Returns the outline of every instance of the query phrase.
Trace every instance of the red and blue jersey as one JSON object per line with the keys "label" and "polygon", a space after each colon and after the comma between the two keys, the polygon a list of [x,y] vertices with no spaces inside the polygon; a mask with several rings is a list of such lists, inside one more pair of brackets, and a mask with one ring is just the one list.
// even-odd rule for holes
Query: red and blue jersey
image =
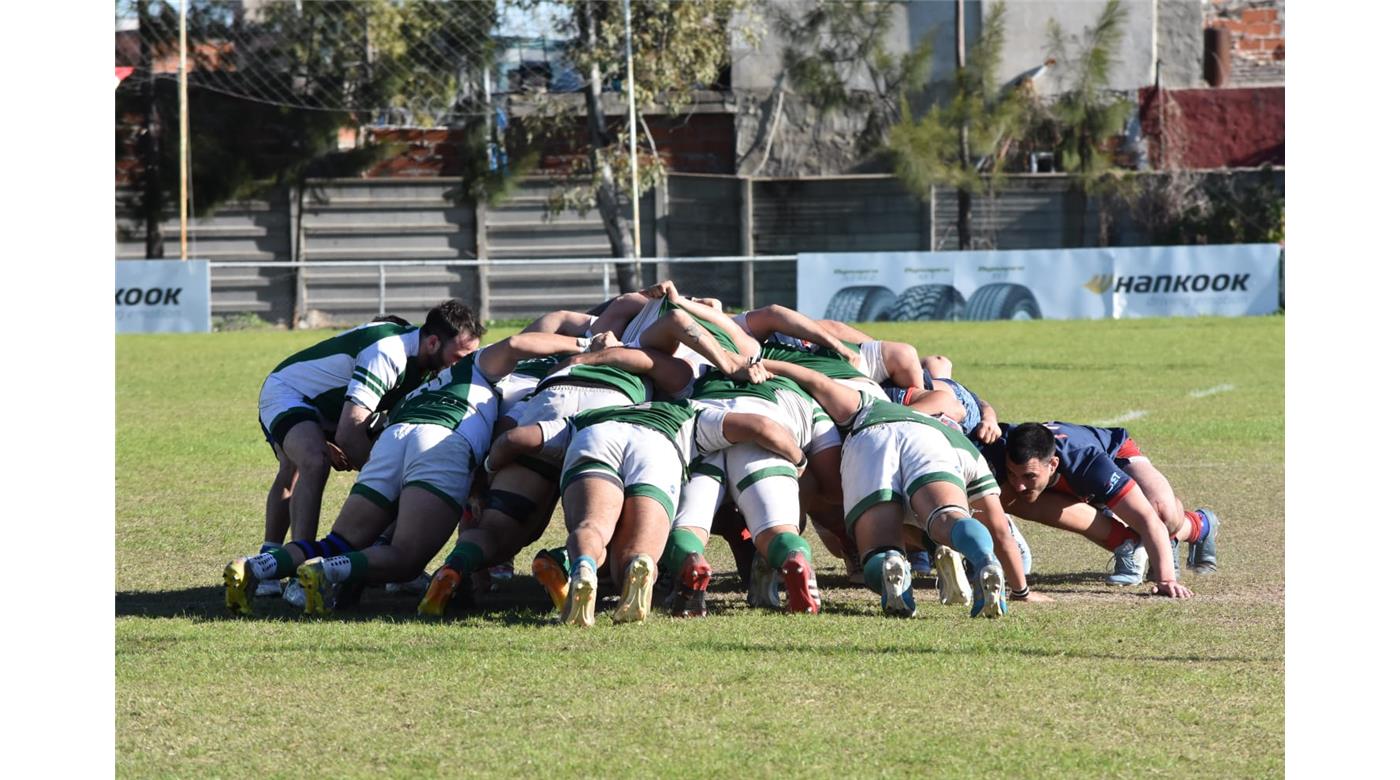
{"label": "red and blue jersey", "polygon": [[[1129,493],[1136,483],[1122,468],[1131,458],[1142,456],[1140,451],[1124,428],[1099,428],[1055,421],[1043,423],[1054,434],[1059,466],[1047,490],[1069,495],[1085,503],[1112,508]],[[1001,423],[1002,436],[990,445],[978,444],[1001,482],[1006,477],[1006,461],[1005,452],[1007,435],[1014,424]]]}

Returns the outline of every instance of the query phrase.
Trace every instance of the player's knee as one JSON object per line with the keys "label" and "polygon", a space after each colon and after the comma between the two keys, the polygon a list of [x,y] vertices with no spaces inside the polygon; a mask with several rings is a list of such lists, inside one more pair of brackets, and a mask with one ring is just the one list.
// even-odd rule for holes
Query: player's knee
{"label": "player's knee", "polygon": [[936,526],[945,524],[950,526],[959,520],[972,517],[971,513],[967,507],[957,504],[946,504],[933,509],[925,518],[926,528],[932,528]]}
{"label": "player's knee", "polygon": [[931,355],[923,358],[922,363],[922,367],[930,373],[934,378],[951,378],[953,369],[953,363],[948,357],[941,355]]}
{"label": "player's knee", "polygon": [[314,448],[300,454],[296,461],[295,467],[302,479],[314,475],[324,478],[331,469],[331,464],[324,448]]}
{"label": "player's knee", "polygon": [[518,526],[524,526],[530,523],[538,505],[533,499],[520,494],[498,489],[492,489],[487,494],[486,509],[498,512],[513,520]]}

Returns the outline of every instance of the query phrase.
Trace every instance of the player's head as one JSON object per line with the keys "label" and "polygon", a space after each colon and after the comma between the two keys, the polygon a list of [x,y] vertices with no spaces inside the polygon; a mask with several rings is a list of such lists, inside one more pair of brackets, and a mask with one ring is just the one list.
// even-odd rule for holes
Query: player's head
{"label": "player's head", "polygon": [[484,327],[470,307],[454,299],[446,301],[430,310],[421,328],[419,356],[428,370],[440,370],[451,366],[478,348]]}
{"label": "player's head", "polygon": [[405,327],[411,327],[411,323],[399,316],[391,314],[385,314],[373,318],[370,322],[379,323],[390,323]]}
{"label": "player's head", "polygon": [[1020,499],[1030,502],[1034,502],[1046,488],[1059,465],[1059,460],[1056,454],[1054,434],[1045,426],[1038,423],[1021,423],[1008,433],[1005,450],[1006,458],[1007,488]]}

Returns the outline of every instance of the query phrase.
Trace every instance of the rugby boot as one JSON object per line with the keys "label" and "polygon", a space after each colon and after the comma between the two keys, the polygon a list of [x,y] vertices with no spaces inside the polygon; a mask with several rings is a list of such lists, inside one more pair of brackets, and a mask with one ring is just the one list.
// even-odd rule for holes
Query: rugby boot
{"label": "rugby boot", "polygon": [[892,552],[885,557],[882,569],[881,609],[885,614],[900,617],[914,617],[917,610],[912,585],[912,571],[908,560],[899,552]]}
{"label": "rugby boot", "polygon": [[801,550],[794,550],[788,555],[781,568],[781,573],[787,594],[786,608],[788,612],[815,614],[820,610],[821,600],[814,569]]}
{"label": "rugby boot", "polygon": [[980,616],[993,619],[1005,616],[1008,611],[1004,572],[999,563],[991,563],[982,567],[974,579],[974,595],[970,616],[975,618]]}
{"label": "rugby boot", "polygon": [[562,624],[586,627],[594,625],[596,597],[598,586],[597,574],[593,566],[579,565],[569,580],[567,595],[561,611],[561,620]]}
{"label": "rugby boot", "polygon": [[[255,589],[260,582],[253,577],[248,565],[247,558],[238,558],[227,564],[223,572],[223,577],[225,588],[225,605],[234,614],[245,615],[254,615],[252,603]],[[275,584],[276,580],[268,580]]]}
{"label": "rugby boot", "polygon": [[384,588],[387,593],[394,594],[400,593],[420,596],[425,593],[431,582],[431,576],[424,571],[411,580],[393,583],[386,583]]}
{"label": "rugby boot", "polygon": [[971,603],[972,591],[966,572],[964,556],[953,549],[944,545],[939,545],[934,552],[934,564],[938,574],[939,601],[943,605],[965,605]]}
{"label": "rugby boot", "polygon": [[417,613],[421,616],[442,618],[445,613],[462,581],[461,573],[447,566],[442,566],[434,573],[426,590],[417,607]]}
{"label": "rugby boot", "polygon": [[305,609],[306,599],[304,590],[301,584],[294,575],[288,581],[282,592],[282,597],[285,602],[295,608],[300,609]]}
{"label": "rugby boot", "polygon": [[1120,586],[1134,586],[1142,583],[1148,560],[1147,549],[1136,540],[1131,538],[1124,541],[1114,548],[1111,564],[1112,570],[1106,581],[1110,584]]}
{"label": "rugby boot", "polygon": [[258,581],[253,595],[258,598],[277,597],[282,595],[283,585],[283,581],[276,579],[263,580]]}
{"label": "rugby boot", "polygon": [[752,559],[746,600],[749,606],[757,608],[769,608],[778,609],[782,608],[780,589],[781,584],[778,573],[773,570],[768,563],[765,556],[755,554]]}
{"label": "rugby boot", "polygon": [[675,589],[670,606],[670,612],[673,617],[703,617],[707,615],[705,600],[706,592],[712,576],[712,569],[702,554],[697,552],[687,555],[682,564],[680,573],[675,577]]}
{"label": "rugby boot", "polygon": [[562,547],[556,550],[541,549],[537,552],[532,562],[532,574],[547,592],[556,611],[562,613],[570,584],[565,562],[567,556]]}
{"label": "rugby boot", "polygon": [[1196,510],[1209,524],[1209,529],[1200,540],[1189,545],[1187,556],[1187,567],[1197,574],[1210,574],[1217,571],[1216,545],[1220,521],[1219,517],[1212,510],[1205,508],[1200,508]]}
{"label": "rugby boot", "polygon": [[638,622],[644,621],[649,613],[656,570],[656,565],[650,557],[644,554],[638,554],[629,561],[624,573],[619,604],[613,614],[613,621],[617,623]]}
{"label": "rugby boot", "polygon": [[297,568],[296,575],[305,596],[304,614],[311,616],[327,616],[335,609],[340,586],[327,579],[322,557],[316,557],[305,562]]}

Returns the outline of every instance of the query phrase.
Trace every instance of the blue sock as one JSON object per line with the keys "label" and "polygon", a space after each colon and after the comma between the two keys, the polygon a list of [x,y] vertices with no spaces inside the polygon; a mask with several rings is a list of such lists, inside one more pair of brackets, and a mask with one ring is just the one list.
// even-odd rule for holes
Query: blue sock
{"label": "blue sock", "polygon": [[1209,535],[1211,527],[1210,516],[1204,512],[1197,511],[1196,514],[1201,518],[1201,529],[1198,541],[1203,540]]}
{"label": "blue sock", "polygon": [[974,572],[989,564],[997,562],[994,551],[994,544],[989,531],[979,521],[969,518],[962,518],[954,523],[950,533],[952,547],[967,558]]}
{"label": "blue sock", "polygon": [[891,547],[875,551],[868,555],[863,566],[864,582],[869,589],[876,593],[883,593],[883,568],[886,558],[891,555],[900,555],[899,551]]}
{"label": "blue sock", "polygon": [[571,577],[578,571],[579,566],[586,564],[596,572],[597,566],[595,559],[589,556],[581,555],[571,562],[570,571]]}

